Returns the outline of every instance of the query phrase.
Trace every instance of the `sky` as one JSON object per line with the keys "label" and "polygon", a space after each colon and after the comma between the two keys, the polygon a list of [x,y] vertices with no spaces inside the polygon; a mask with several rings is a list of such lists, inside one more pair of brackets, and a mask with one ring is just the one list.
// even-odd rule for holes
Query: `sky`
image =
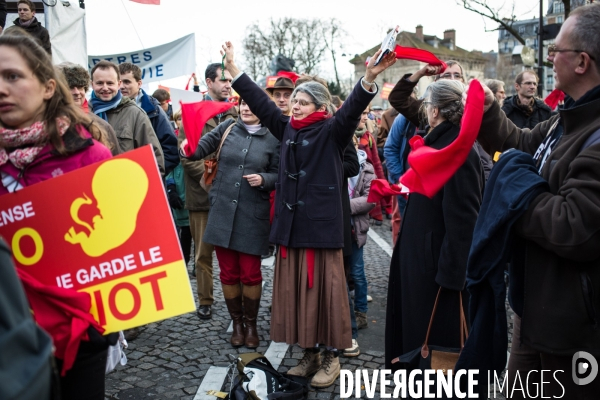
{"label": "sky", "polygon": [[[140,4],[125,0],[85,0],[88,44],[88,55],[101,55],[121,53],[155,46],[172,41],[190,33],[195,33],[196,45],[197,73],[201,77],[207,63],[220,61],[219,48],[227,39],[237,46],[241,58],[241,43],[248,25],[257,21],[265,23],[271,18],[278,19],[284,17],[338,19],[348,34],[340,51],[350,55],[338,61],[338,67],[343,78],[351,76],[353,67],[348,61],[355,54],[359,54],[380,43],[386,31],[396,25],[402,30],[413,32],[418,24],[423,25],[425,34],[442,37],[445,29],[455,29],[457,45],[468,50],[497,51],[497,32],[485,32],[486,28],[493,29],[495,24],[457,4],[457,0],[405,0],[369,2],[350,0],[345,1],[315,0],[290,1],[272,0],[237,0],[219,1],[193,0],[161,0],[161,6]],[[539,15],[539,0],[518,0],[515,13],[519,19],[527,19]],[[330,80],[333,76],[331,60],[324,60],[319,74]],[[165,85],[184,88],[187,77],[161,82]],[[512,0],[487,0],[494,5],[507,4],[507,12]]]}

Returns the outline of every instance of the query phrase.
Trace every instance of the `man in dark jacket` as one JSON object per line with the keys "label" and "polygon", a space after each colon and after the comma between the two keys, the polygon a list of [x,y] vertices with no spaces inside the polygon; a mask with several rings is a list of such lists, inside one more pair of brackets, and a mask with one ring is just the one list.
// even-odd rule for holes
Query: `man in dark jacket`
{"label": "man in dark jacket", "polygon": [[506,98],[502,106],[502,109],[510,120],[519,128],[527,128],[532,129],[539,123],[545,121],[551,117],[551,110],[542,100],[535,98],[539,79],[536,73],[532,70],[527,70],[518,74],[515,80],[515,89],[518,91],[516,95]]}
{"label": "man in dark jacket", "polygon": [[[548,183],[550,191],[537,196],[516,223],[513,237],[525,246],[522,267],[525,275],[523,305],[516,308],[511,354],[508,367],[508,385],[520,387],[525,376],[532,391],[544,380],[544,394],[549,397],[576,398],[597,398],[600,388],[596,359],[600,359],[600,260],[598,250],[600,246],[600,160],[600,143],[587,142],[600,130],[600,43],[597,39],[600,35],[600,3],[594,3],[572,10],[548,52],[548,60],[554,64],[555,87],[566,93],[565,105],[558,114],[530,129],[519,129],[502,112],[491,91],[486,88],[485,112],[478,139],[485,150],[492,152],[516,148],[533,155],[538,172]],[[542,370],[554,371],[556,379],[544,379],[534,374]],[[586,377],[594,376],[593,381],[584,383],[586,378],[580,375],[585,363],[592,368]]]}
{"label": "man in dark jacket", "polygon": [[17,4],[19,17],[13,21],[14,25],[18,26],[26,31],[38,40],[39,44],[51,55],[52,53],[49,32],[40,23],[35,16],[35,6],[33,2],[29,0],[19,0]]}
{"label": "man in dark jacket", "polygon": [[[197,313],[200,319],[212,319],[212,305],[214,301],[213,292],[213,272],[212,261],[213,245],[202,241],[207,224],[210,206],[207,192],[201,187],[199,183],[204,173],[204,160],[194,161],[182,158],[181,162],[185,173],[184,177],[186,193],[185,208],[189,211],[190,227],[195,247],[195,255],[196,275],[199,305]],[[221,63],[213,63],[208,65],[205,72],[205,80],[208,91],[205,97],[205,101],[227,101],[231,93],[231,74],[227,71],[222,72]],[[222,122],[230,118],[237,118],[237,113],[233,107],[227,111],[208,120],[203,129],[202,136],[214,129]],[[179,143],[186,139],[185,132],[181,130],[178,139]],[[213,158],[212,154],[205,159]]]}
{"label": "man in dark jacket", "polygon": [[165,175],[169,173],[180,163],[177,145],[177,138],[166,114],[161,107],[158,100],[150,96],[141,88],[142,84],[142,70],[136,65],[127,62],[119,64],[119,69],[121,76],[121,81],[120,90],[122,95],[136,102],[137,105],[145,111],[151,123],[153,129],[160,143],[164,155]]}
{"label": "man in dark jacket", "polygon": [[0,0],[0,34],[1,34],[5,26],[6,22],[7,11],[6,4],[6,0]]}

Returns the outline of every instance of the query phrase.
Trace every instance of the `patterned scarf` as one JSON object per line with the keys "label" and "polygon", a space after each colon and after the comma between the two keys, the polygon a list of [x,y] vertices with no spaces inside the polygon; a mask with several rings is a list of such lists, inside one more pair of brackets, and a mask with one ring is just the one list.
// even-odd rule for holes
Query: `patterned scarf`
{"label": "patterned scarf", "polygon": [[[5,164],[9,161],[17,168],[21,169],[33,162],[48,141],[48,134],[45,122],[39,121],[29,127],[20,129],[10,129],[0,128],[0,166]],[[70,124],[68,120],[64,118],[57,118],[56,121],[60,136],[64,135]],[[6,149],[15,149],[10,152]]]}

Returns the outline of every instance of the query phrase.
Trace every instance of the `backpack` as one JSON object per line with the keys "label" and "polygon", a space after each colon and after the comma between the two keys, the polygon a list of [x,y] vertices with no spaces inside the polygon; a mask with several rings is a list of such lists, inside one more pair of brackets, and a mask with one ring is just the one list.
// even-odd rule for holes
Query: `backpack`
{"label": "backpack", "polygon": [[289,400],[295,400],[306,399],[308,392],[308,383],[306,378],[293,376],[279,373],[271,364],[268,359],[259,353],[246,353],[238,356],[237,363],[238,374],[235,378],[233,382],[232,388],[227,398],[231,400],[245,400],[249,399],[256,400],[278,399]]}
{"label": "backpack", "polygon": [[30,400],[49,399],[51,395],[56,396],[51,388],[54,378],[52,364],[52,340],[34,321],[31,314],[26,296],[11,259],[10,251],[4,241],[0,240],[0,389],[0,399]]}

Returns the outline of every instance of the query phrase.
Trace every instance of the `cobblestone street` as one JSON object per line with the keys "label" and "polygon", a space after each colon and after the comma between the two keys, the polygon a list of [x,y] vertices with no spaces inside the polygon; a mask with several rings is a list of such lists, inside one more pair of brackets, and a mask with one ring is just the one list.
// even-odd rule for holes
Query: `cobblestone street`
{"label": "cobblestone street", "polygon": [[[211,367],[227,367],[236,355],[251,351],[243,347],[235,350],[229,343],[230,335],[227,331],[230,320],[221,292],[218,269],[215,256],[214,261],[214,273],[215,277],[213,315],[212,320],[200,320],[194,312],[142,327],[141,335],[130,343],[126,353],[128,360],[127,366],[120,366],[106,377],[106,399],[128,400],[154,398],[159,399],[183,399],[187,400],[218,399],[213,396],[208,396],[199,389]],[[366,272],[369,285],[368,293],[373,297],[368,314],[369,328],[359,331],[360,356],[352,358],[340,357],[343,369],[354,370],[358,368],[373,369],[383,368],[385,315],[385,308],[391,248],[390,222],[386,219],[382,226],[372,226],[373,233],[381,239],[379,245],[372,236],[368,239],[364,254]],[[269,306],[271,302],[273,267],[272,258],[265,260],[270,266],[263,266],[263,278],[265,282],[258,324],[261,341],[257,351],[264,354],[270,346],[269,328],[270,320]],[[283,373],[296,364],[302,356],[302,349],[290,345],[278,369]],[[308,399],[340,399],[339,378],[335,385],[319,391],[311,389]],[[221,378],[215,386],[206,387],[206,381],[202,389],[223,390],[223,383],[229,380]],[[192,289],[196,294],[196,281],[192,278]],[[379,399],[378,388],[374,398]],[[512,322],[508,326],[512,334]],[[508,313],[510,322],[513,313]]]}

